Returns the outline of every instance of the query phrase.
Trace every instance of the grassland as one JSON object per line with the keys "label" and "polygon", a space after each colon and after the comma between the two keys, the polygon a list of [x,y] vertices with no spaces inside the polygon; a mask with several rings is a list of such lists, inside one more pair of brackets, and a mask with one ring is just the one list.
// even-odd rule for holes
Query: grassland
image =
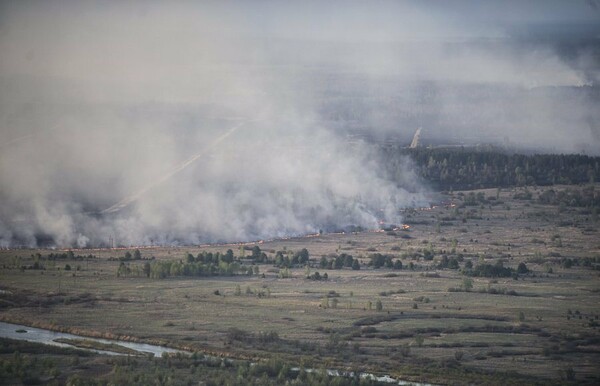
{"label": "grassland", "polygon": [[[0,250],[0,316],[2,320],[92,336],[149,342],[212,354],[255,361],[277,359],[298,367],[355,369],[407,379],[445,384],[452,383],[501,384],[598,383],[600,379],[600,231],[599,215],[590,208],[543,205],[536,199],[547,188],[483,189],[474,203],[469,192],[444,193],[432,198],[433,207],[404,211],[409,230],[334,234],[269,241],[252,244],[141,248],[142,257],[159,260],[185,260],[188,253],[235,251],[236,255],[249,254],[248,248],[256,245],[271,258],[278,251],[291,254],[305,247],[310,253],[311,267],[290,268],[291,277],[281,278],[280,269],[268,264],[258,264],[260,275],[219,277],[154,279],[139,275],[117,275],[119,257],[136,248],[73,251],[77,254],[94,254],[94,258],[78,260],[44,260],[51,250]],[[529,272],[505,277],[469,277],[462,272],[467,264],[498,264],[515,269],[524,262]],[[360,269],[327,270],[319,267],[320,258],[343,253],[360,259]],[[403,261],[403,270],[373,269],[368,264],[373,253],[381,253]],[[444,256],[459,261],[459,269],[441,267]],[[317,271],[328,274],[328,280],[310,280],[305,277]],[[126,262],[134,270],[140,271],[145,260]],[[36,263],[45,269],[28,269]]]}

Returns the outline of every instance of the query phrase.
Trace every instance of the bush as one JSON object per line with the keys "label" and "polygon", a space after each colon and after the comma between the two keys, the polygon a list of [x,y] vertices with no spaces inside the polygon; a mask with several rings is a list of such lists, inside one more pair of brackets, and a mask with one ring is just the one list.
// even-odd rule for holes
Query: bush
{"label": "bush", "polygon": [[513,269],[506,267],[505,268],[500,260],[494,265],[487,263],[477,265],[474,269],[470,270],[465,270],[464,273],[470,276],[481,277],[509,277],[513,275]]}
{"label": "bush", "polygon": [[517,272],[519,274],[525,274],[529,272],[529,270],[524,262],[522,262],[518,265]]}

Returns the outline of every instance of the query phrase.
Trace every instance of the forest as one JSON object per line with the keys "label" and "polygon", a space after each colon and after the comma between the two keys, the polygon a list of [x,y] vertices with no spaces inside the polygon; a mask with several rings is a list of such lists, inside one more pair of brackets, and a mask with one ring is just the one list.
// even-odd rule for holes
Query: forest
{"label": "forest", "polygon": [[403,181],[405,170],[402,166],[408,157],[413,164],[415,172],[423,183],[434,189],[447,191],[519,186],[546,186],[558,184],[567,185],[590,183],[600,180],[600,158],[578,154],[528,154],[512,153],[496,147],[449,147],[408,149],[395,145],[381,145],[379,149],[382,162],[389,177],[396,181]]}

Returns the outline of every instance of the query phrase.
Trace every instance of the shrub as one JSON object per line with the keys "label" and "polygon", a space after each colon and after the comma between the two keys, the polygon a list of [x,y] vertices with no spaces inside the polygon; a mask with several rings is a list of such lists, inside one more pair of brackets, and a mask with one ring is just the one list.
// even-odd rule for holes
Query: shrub
{"label": "shrub", "polygon": [[518,265],[517,272],[519,274],[525,274],[529,272],[529,270],[524,262],[522,262]]}

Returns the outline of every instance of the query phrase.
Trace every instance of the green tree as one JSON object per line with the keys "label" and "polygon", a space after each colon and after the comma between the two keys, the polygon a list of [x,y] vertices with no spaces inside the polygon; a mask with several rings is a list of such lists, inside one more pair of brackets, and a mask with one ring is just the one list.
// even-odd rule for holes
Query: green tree
{"label": "green tree", "polygon": [[470,292],[473,287],[473,280],[470,278],[464,278],[463,281],[462,286],[465,292]]}
{"label": "green tree", "polygon": [[257,245],[255,245],[252,249],[252,258],[255,259],[259,259],[261,255],[261,250],[259,246]]}
{"label": "green tree", "polygon": [[117,273],[117,277],[124,276],[128,276],[131,271],[129,267],[130,266],[125,265],[125,263],[123,262],[121,262],[118,268]]}
{"label": "green tree", "polygon": [[403,267],[402,261],[398,259],[394,262],[393,268],[396,270],[401,270]]}
{"label": "green tree", "polygon": [[521,274],[525,274],[529,272],[529,270],[524,262],[522,262],[518,265],[517,272],[517,273]]}
{"label": "green tree", "polygon": [[298,263],[301,265],[308,263],[310,255],[309,254],[308,250],[305,248],[304,248],[299,252],[297,253],[298,257]]}
{"label": "green tree", "polygon": [[222,255],[222,260],[228,263],[229,263],[233,262],[234,258],[233,251],[230,249],[229,248],[223,256]]}
{"label": "green tree", "polygon": [[321,268],[327,268],[328,265],[328,261],[326,257],[324,256],[322,256],[319,264]]}
{"label": "green tree", "polygon": [[143,266],[143,273],[147,276],[145,277],[150,277],[151,270],[151,266],[149,262],[145,262]]}

